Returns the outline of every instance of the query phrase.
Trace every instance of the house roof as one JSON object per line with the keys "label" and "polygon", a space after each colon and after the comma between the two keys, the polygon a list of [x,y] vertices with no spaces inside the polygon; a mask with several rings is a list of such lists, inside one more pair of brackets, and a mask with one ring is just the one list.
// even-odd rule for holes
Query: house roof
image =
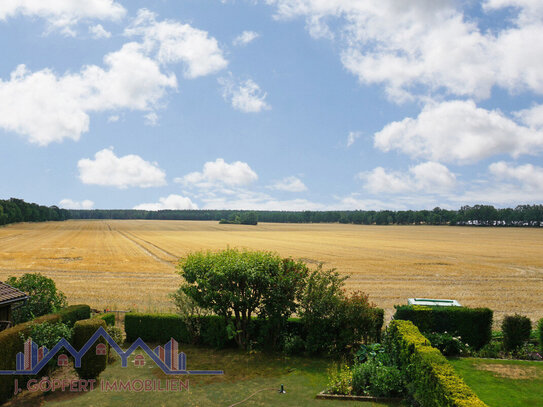
{"label": "house roof", "polygon": [[27,294],[19,290],[4,283],[0,282],[0,305],[4,305],[24,300],[28,298]]}

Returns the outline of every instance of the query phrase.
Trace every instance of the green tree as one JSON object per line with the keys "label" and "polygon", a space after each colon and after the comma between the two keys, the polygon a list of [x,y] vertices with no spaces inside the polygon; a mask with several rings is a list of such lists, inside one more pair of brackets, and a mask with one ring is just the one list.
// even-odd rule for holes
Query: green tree
{"label": "green tree", "polygon": [[13,311],[13,319],[16,324],[28,321],[36,317],[55,312],[66,306],[66,297],[61,291],[57,290],[55,281],[38,273],[27,273],[18,278],[14,277],[9,277],[6,283],[28,294],[29,298],[24,305],[18,308]]}
{"label": "green tree", "polygon": [[235,249],[229,249],[219,252],[198,252],[190,254],[179,262],[179,273],[185,280],[187,284],[182,287],[184,292],[196,302],[200,307],[210,309],[216,314],[225,318],[227,325],[231,326],[232,316],[234,320],[233,333],[238,346],[247,348],[252,317],[260,311],[261,315],[269,316],[280,319],[288,318],[294,307],[293,303],[299,284],[298,272],[303,275],[304,269],[300,264],[289,260],[285,261],[275,253],[258,251],[243,251]]}

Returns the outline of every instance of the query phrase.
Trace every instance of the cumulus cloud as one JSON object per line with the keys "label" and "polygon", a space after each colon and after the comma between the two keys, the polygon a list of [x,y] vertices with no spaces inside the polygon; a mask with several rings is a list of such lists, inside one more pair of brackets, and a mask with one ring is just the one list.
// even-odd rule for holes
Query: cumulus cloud
{"label": "cumulus cloud", "polygon": [[44,19],[50,24],[51,28],[61,29],[65,34],[74,35],[72,27],[82,20],[96,19],[99,20],[111,20],[115,21],[124,17],[126,11],[122,5],[113,0],[45,0],[9,0],[0,2],[0,20],[3,20],[20,15],[31,17],[39,17]]}
{"label": "cumulus cloud", "polygon": [[78,161],[79,177],[84,184],[88,184],[104,186],[111,186],[123,189],[130,187],[142,187],[140,188],[154,187],[166,185],[165,172],[160,169],[157,164],[148,162],[136,155],[128,155],[121,157],[117,157],[114,153],[112,149],[104,149],[95,154],[94,159],[82,159]]}
{"label": "cumulus cloud", "polygon": [[173,20],[156,21],[156,14],[144,8],[138,12],[137,17],[125,31],[126,36],[142,36],[145,47],[151,52],[155,52],[156,58],[161,64],[167,64],[183,62],[186,67],[184,74],[186,78],[194,78],[211,74],[219,71],[226,67],[228,63],[224,57],[216,39],[210,36],[206,31],[195,28],[188,24],[182,24]]}
{"label": "cumulus cloud", "polygon": [[[418,92],[424,96],[428,92],[441,94],[445,93],[481,99],[490,97],[492,86],[499,86],[515,93],[523,89],[543,94],[543,43],[537,39],[543,37],[542,10],[541,2],[537,0],[491,0],[484,2],[486,11],[512,6],[517,7],[518,16],[513,24],[497,30],[482,30],[473,19],[466,18],[463,7],[466,3],[447,0],[400,1],[390,0],[347,1],[341,0],[265,0],[277,7],[277,18],[305,17],[309,32],[316,37],[323,36],[341,38],[342,44],[341,60],[344,66],[364,84],[383,83],[390,98],[401,103]],[[337,31],[340,35],[325,34]]]}
{"label": "cumulus cloud", "polygon": [[543,194],[543,167],[535,166],[531,164],[518,165],[516,166],[510,163],[502,161],[491,164],[489,167],[489,172],[499,180],[514,181],[520,184],[523,189],[530,191],[537,191]]}
{"label": "cumulus cloud", "polygon": [[226,162],[221,157],[212,162],[205,162],[202,172],[193,172],[188,174],[181,178],[177,178],[173,181],[189,186],[194,186],[204,188],[215,186],[240,187],[249,185],[258,179],[257,173],[253,171],[247,163],[239,161],[234,162],[230,164]]}
{"label": "cumulus cloud", "polygon": [[59,204],[59,207],[67,209],[92,209],[94,206],[94,202],[90,200],[76,201],[75,201],[71,199],[62,199]]}
{"label": "cumulus cloud", "polygon": [[181,196],[181,195],[170,194],[169,196],[159,198],[159,203],[145,203],[137,205],[132,209],[141,210],[157,211],[160,210],[177,210],[194,209],[198,209],[198,206],[192,202],[190,198]]}
{"label": "cumulus cloud", "polygon": [[92,38],[99,39],[109,38],[111,37],[111,33],[104,29],[104,28],[101,24],[97,24],[89,27],[89,33],[94,37]]}
{"label": "cumulus cloud", "polygon": [[383,167],[378,167],[371,171],[358,174],[359,178],[365,181],[365,188],[370,192],[374,194],[386,193],[393,194],[414,192],[433,193],[440,193],[452,189],[456,184],[456,177],[448,168],[441,164],[436,162],[425,162],[409,168],[408,172],[399,172],[393,171],[387,172]]}
{"label": "cumulus cloud", "polygon": [[515,113],[515,116],[525,124],[530,127],[538,130],[543,131],[543,105],[536,105],[530,108],[522,110]]}
{"label": "cumulus cloud", "polygon": [[235,38],[233,42],[233,45],[238,46],[244,46],[248,44],[256,39],[260,36],[257,32],[251,31],[243,31],[240,35]]}
{"label": "cumulus cloud", "polygon": [[48,68],[32,73],[23,65],[18,66],[12,73],[8,81],[0,81],[0,127],[27,137],[30,142],[43,145],[68,139],[78,140],[82,134],[89,130],[89,113],[117,109],[152,110],[169,89],[178,87],[175,75],[166,75],[161,72],[158,64],[143,53],[139,43],[127,43],[120,50],[107,54],[104,58],[105,68],[94,65],[85,66],[79,73],[58,75]]}
{"label": "cumulus cloud", "polygon": [[232,107],[235,109],[245,113],[256,113],[263,110],[267,110],[271,108],[265,100],[267,94],[261,91],[260,87],[251,79],[236,83],[231,77],[219,78],[219,83],[223,88],[223,97],[231,102]]}
{"label": "cumulus cloud", "polygon": [[300,192],[307,191],[306,185],[298,178],[294,176],[290,176],[283,179],[275,183],[268,188],[281,191],[294,192]]}
{"label": "cumulus cloud", "polygon": [[416,119],[410,118],[388,124],[374,136],[374,146],[383,151],[397,150],[416,158],[423,158],[438,161],[446,162],[469,163],[498,154],[509,154],[514,157],[524,154],[535,154],[543,149],[543,133],[520,125],[505,116],[499,111],[495,110],[491,111],[477,107],[473,101],[452,101],[435,104],[430,104],[426,106]]}

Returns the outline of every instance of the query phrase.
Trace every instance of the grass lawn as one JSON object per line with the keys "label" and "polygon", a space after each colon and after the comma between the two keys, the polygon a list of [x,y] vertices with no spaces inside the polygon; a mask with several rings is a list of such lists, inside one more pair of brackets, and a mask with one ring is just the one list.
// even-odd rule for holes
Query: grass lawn
{"label": "grass lawn", "polygon": [[[290,357],[260,353],[250,354],[236,350],[213,350],[183,345],[182,350],[187,354],[187,369],[222,369],[226,373],[222,376],[181,376],[183,380],[189,379],[189,391],[173,392],[103,392],[99,389],[83,394],[73,394],[57,392],[46,395],[31,394],[27,392],[12,400],[8,405],[19,406],[31,406],[40,405],[50,407],[109,406],[229,406],[244,399],[260,389],[271,389],[259,393],[240,405],[245,406],[339,406],[362,405],[358,402],[316,400],[315,395],[326,387],[327,379],[327,371],[330,361],[325,359]],[[99,377],[105,381],[143,379],[166,379],[165,375],[151,362],[142,367],[136,367],[130,362],[128,368],[122,368],[119,360],[111,364]],[[378,407],[393,406],[393,404],[363,403],[365,407]],[[287,394],[280,394],[276,391],[283,383]],[[63,376],[68,377],[76,372],[65,371]]]}
{"label": "grass lawn", "polygon": [[536,362],[512,360],[502,360],[467,358],[449,359],[455,369],[482,400],[491,407],[526,407],[531,406],[538,407],[543,406],[543,362]]}

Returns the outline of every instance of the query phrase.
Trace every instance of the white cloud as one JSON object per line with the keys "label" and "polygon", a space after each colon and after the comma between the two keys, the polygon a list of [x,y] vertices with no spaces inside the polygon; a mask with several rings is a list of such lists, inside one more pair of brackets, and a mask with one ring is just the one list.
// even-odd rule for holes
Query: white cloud
{"label": "white cloud", "polygon": [[202,172],[193,172],[188,174],[181,178],[177,178],[173,181],[189,186],[194,186],[202,188],[206,188],[214,186],[241,187],[251,184],[258,179],[257,175],[250,167],[247,163],[239,161],[234,162],[230,164],[225,162],[221,157],[212,162],[205,162]]}
{"label": "white cloud", "polygon": [[278,181],[269,187],[270,188],[276,190],[291,192],[300,192],[307,191],[307,187],[300,179],[294,176],[290,176]]}
{"label": "white cloud", "polygon": [[509,154],[514,157],[524,154],[536,154],[543,149],[543,133],[517,124],[498,111],[490,111],[477,107],[473,101],[453,101],[437,104],[430,104],[426,106],[416,119],[410,118],[388,124],[374,136],[374,146],[383,151],[398,150],[412,157],[423,158],[437,161],[465,163],[475,162],[481,159],[498,154]]}
{"label": "white cloud", "polygon": [[62,199],[59,204],[60,208],[71,209],[92,209],[94,206],[94,202],[90,200],[76,201],[69,199]]}
{"label": "white cloud", "polygon": [[433,162],[425,162],[409,168],[408,173],[404,172],[387,172],[383,167],[378,167],[371,171],[358,174],[359,178],[365,181],[365,188],[370,192],[374,194],[386,193],[391,194],[421,192],[431,194],[442,193],[451,189],[456,185],[456,176],[450,172],[448,168],[439,163]]}
{"label": "white cloud", "polygon": [[74,34],[72,27],[82,20],[96,19],[99,20],[111,20],[116,21],[124,17],[126,11],[122,5],[115,1],[111,0],[87,0],[83,1],[79,0],[4,0],[0,2],[0,20],[3,20],[20,15],[31,17],[39,17],[47,20],[52,28],[61,29],[65,34],[72,35]]}
{"label": "white cloud", "polygon": [[410,1],[384,0],[347,1],[343,0],[265,0],[269,4],[277,5],[277,18],[305,17],[309,33],[317,37],[333,37],[336,31],[342,42],[341,60],[346,68],[358,77],[361,83],[368,84],[380,83],[385,86],[388,94],[394,101],[403,102],[415,93],[425,95],[429,92],[441,94],[445,93],[482,99],[490,97],[492,86],[499,86],[515,93],[525,89],[543,94],[543,72],[540,68],[543,63],[543,27],[541,19],[543,6],[539,0],[491,0],[486,3],[486,9],[508,6],[520,6],[519,13],[514,25],[495,30],[483,30],[477,24],[476,20],[465,17],[463,8],[468,2],[456,2],[449,0],[432,0]]}
{"label": "white cloud", "polygon": [[209,36],[207,32],[193,27],[188,24],[182,24],[173,20],[156,21],[156,14],[146,9],[141,9],[134,21],[125,31],[126,36],[142,36],[145,46],[149,52],[156,52],[156,58],[160,63],[165,64],[183,62],[187,65],[184,74],[188,78],[194,78],[215,73],[225,68],[228,63],[224,57],[216,39]]}
{"label": "white cloud", "polygon": [[154,187],[166,185],[166,174],[159,168],[157,164],[148,162],[136,155],[128,155],[121,157],[117,157],[114,153],[112,149],[105,149],[95,153],[95,159],[82,159],[78,161],[79,177],[84,184],[90,184],[104,186],[111,186],[123,189],[130,187],[142,187],[140,188]]}
{"label": "white cloud", "polygon": [[360,137],[361,137],[362,133],[358,131],[352,131],[350,132],[349,132],[347,140],[347,147],[349,147],[353,145],[356,140]]}
{"label": "white cloud", "polygon": [[111,33],[104,29],[104,28],[101,24],[97,24],[89,27],[89,33],[96,39],[100,39],[109,38],[111,37]]}
{"label": "white cloud", "polygon": [[67,73],[61,76],[48,69],[30,73],[25,65],[20,65],[12,73],[8,81],[0,81],[0,127],[27,137],[30,142],[43,145],[68,139],[78,140],[82,134],[89,130],[89,112],[122,109],[128,109],[148,111],[154,108],[169,88],[177,88],[177,82],[174,75],[167,76],[161,72],[157,63],[142,53],[141,45],[135,43],[127,43],[118,51],[108,54],[104,57],[105,69],[95,65],[84,66],[80,72],[75,74]]}
{"label": "white cloud", "polygon": [[238,46],[244,46],[248,44],[256,39],[260,36],[257,32],[251,31],[243,31],[243,33],[236,37],[233,42],[233,45]]}
{"label": "white cloud", "polygon": [[501,161],[491,164],[489,167],[489,172],[499,180],[515,181],[520,184],[523,189],[529,191],[537,191],[543,194],[543,167],[535,166],[531,164],[527,164],[515,166],[510,163]]}
{"label": "white cloud", "polygon": [[120,116],[118,115],[112,115],[108,117],[107,121],[110,123],[118,122],[120,120]]}
{"label": "white cloud", "polygon": [[159,203],[145,203],[137,205],[132,209],[141,210],[155,211],[162,210],[175,210],[194,209],[198,209],[198,206],[192,202],[190,198],[181,196],[181,195],[170,194],[169,196],[159,198]]}
{"label": "white cloud", "polygon": [[536,105],[531,108],[519,111],[515,113],[515,116],[519,118],[523,123],[530,127],[538,130],[543,131],[543,104],[541,105]]}
{"label": "white cloud", "polygon": [[251,210],[289,210],[293,211],[312,210],[323,210],[327,207],[321,204],[312,202],[305,199],[279,200],[266,194],[244,190],[238,190],[234,196],[216,196],[210,195],[202,198],[205,209],[228,209]]}
{"label": "white cloud", "polygon": [[256,113],[263,110],[267,110],[271,108],[265,101],[267,94],[262,92],[260,88],[253,80],[249,79],[243,82],[235,83],[233,79],[230,77],[228,78],[220,78],[219,83],[223,88],[223,96],[226,100],[230,100],[232,107],[235,109],[245,113]]}

